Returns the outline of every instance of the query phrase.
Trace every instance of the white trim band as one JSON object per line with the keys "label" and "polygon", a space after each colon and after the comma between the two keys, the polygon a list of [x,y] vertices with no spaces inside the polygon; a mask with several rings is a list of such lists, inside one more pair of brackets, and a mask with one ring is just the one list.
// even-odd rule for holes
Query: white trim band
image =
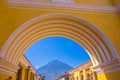
{"label": "white trim band", "polygon": [[90,11],[105,12],[117,12],[117,11],[116,7],[110,6],[102,6],[88,5],[82,4],[68,3],[64,3],[60,2],[62,3],[58,2],[43,2],[36,0],[37,1],[33,0],[32,1],[30,0],[31,1],[27,0],[21,0],[23,1],[19,0],[6,0],[7,5],[9,5],[13,7],[20,6],[25,6],[39,8],[39,9],[44,8],[58,8],[62,9],[77,10],[85,10]]}
{"label": "white trim band", "polygon": [[10,62],[6,60],[1,57],[0,58],[0,73],[5,74],[13,75],[16,71],[17,73],[17,70],[20,68],[18,66],[13,64]]}
{"label": "white trim band", "polygon": [[97,74],[106,73],[118,71],[120,71],[120,59],[116,59],[114,60],[109,61],[111,62],[107,62],[97,66],[93,66],[93,71],[97,72]]}

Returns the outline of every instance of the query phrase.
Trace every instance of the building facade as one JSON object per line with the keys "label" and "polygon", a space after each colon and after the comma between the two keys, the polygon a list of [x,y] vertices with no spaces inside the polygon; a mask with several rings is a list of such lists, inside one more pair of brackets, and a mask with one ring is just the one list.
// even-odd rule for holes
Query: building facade
{"label": "building facade", "polygon": [[115,80],[119,79],[120,71],[120,45],[119,43],[120,39],[119,34],[120,36],[120,4],[120,0],[0,0],[0,54],[0,80],[4,80],[8,78],[10,76],[12,76],[12,80],[16,80],[16,75],[18,71],[21,72],[20,68],[22,68],[21,65],[20,61],[23,56],[26,49],[32,44],[37,41],[46,37],[53,36],[61,36],[66,37],[75,41],[79,43],[78,44],[82,45],[89,55],[93,65],[93,69],[97,74],[98,80]]}
{"label": "building facade", "polygon": [[84,64],[82,64],[79,66],[69,71],[67,71],[69,72],[57,78],[56,80],[98,80],[96,72],[94,72],[92,68],[93,66],[91,61],[89,61],[85,62]]}
{"label": "building facade", "polygon": [[16,74],[16,80],[36,80],[36,75],[35,77],[36,73],[35,69],[25,56],[22,56],[22,57],[19,64],[18,63],[19,68]]}
{"label": "building facade", "polygon": [[97,77],[96,73],[93,71],[92,66],[92,62],[90,61],[87,62],[75,68],[70,71],[69,72],[69,76],[70,74],[69,79],[70,80],[98,80]]}

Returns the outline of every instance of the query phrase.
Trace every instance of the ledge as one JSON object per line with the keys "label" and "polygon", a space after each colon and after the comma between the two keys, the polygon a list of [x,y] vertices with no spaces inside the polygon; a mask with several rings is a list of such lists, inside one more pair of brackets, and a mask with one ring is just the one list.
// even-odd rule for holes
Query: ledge
{"label": "ledge", "polygon": [[109,61],[111,62],[107,62],[97,66],[93,66],[93,71],[97,72],[97,74],[106,73],[118,71],[120,71],[120,59],[116,59],[114,60]]}
{"label": "ledge", "polygon": [[0,57],[0,73],[4,74],[13,75],[15,73],[16,73],[19,68],[18,66],[13,64],[6,60]]}
{"label": "ledge", "polygon": [[[57,2],[43,2],[36,0],[29,0],[31,1],[27,0],[6,0],[6,4],[11,7],[17,7],[18,9],[18,6],[25,6],[30,7],[35,7],[35,9],[38,8],[36,9],[47,8],[53,8],[58,9],[58,8],[62,9],[75,10],[83,10],[90,11],[105,12],[117,12],[117,11],[116,7],[112,6],[101,6],[89,5],[81,4],[71,3]],[[32,9],[34,8],[30,8]]]}

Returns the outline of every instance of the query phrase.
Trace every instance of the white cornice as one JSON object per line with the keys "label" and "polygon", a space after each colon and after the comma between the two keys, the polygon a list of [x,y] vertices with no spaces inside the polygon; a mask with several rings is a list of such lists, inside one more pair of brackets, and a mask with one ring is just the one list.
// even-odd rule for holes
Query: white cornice
{"label": "white cornice", "polygon": [[34,74],[35,72],[36,74],[35,69],[33,66],[25,56],[22,56],[20,62],[23,64],[27,67],[27,66],[31,66],[31,70]]}
{"label": "white cornice", "polygon": [[92,64],[91,59],[90,61],[86,62],[83,64],[82,64],[79,66],[69,71],[70,73],[83,70],[84,69],[88,68],[92,66]]}
{"label": "white cornice", "polygon": [[0,57],[0,73],[12,75],[17,72],[17,70],[20,68],[16,65],[15,65],[8,61],[3,58]]}
{"label": "white cornice", "polygon": [[51,2],[59,2],[70,3],[74,3],[74,1],[72,0],[51,0]]}
{"label": "white cornice", "polygon": [[61,9],[76,10],[85,10],[90,11],[105,12],[117,12],[116,7],[110,6],[102,6],[88,5],[80,4],[70,3],[66,3],[52,2],[43,2],[36,0],[6,0],[7,5],[11,7],[25,6],[29,7],[33,7],[41,9],[42,8],[53,8],[57,9],[57,8]]}
{"label": "white cornice", "polygon": [[98,73],[96,74],[106,73],[118,71],[120,71],[120,59],[115,59],[117,60],[112,60],[112,61],[101,64],[102,65],[94,66],[93,69],[94,71]]}

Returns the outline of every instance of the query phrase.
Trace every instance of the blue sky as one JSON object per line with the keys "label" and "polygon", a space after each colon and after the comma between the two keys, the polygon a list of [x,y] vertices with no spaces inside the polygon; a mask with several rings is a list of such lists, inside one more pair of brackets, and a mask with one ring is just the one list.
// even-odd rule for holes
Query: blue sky
{"label": "blue sky", "polygon": [[69,65],[73,67],[79,66],[81,64],[89,60],[90,59],[87,53],[86,52],[83,48],[83,47],[79,45],[79,44],[72,40],[64,37],[56,36],[51,36],[53,37],[48,37],[40,40],[31,45],[25,52],[25,55],[28,59],[33,65],[36,69],[39,67],[41,67],[48,63],[49,62],[53,60],[57,60],[56,59],[68,64]]}

